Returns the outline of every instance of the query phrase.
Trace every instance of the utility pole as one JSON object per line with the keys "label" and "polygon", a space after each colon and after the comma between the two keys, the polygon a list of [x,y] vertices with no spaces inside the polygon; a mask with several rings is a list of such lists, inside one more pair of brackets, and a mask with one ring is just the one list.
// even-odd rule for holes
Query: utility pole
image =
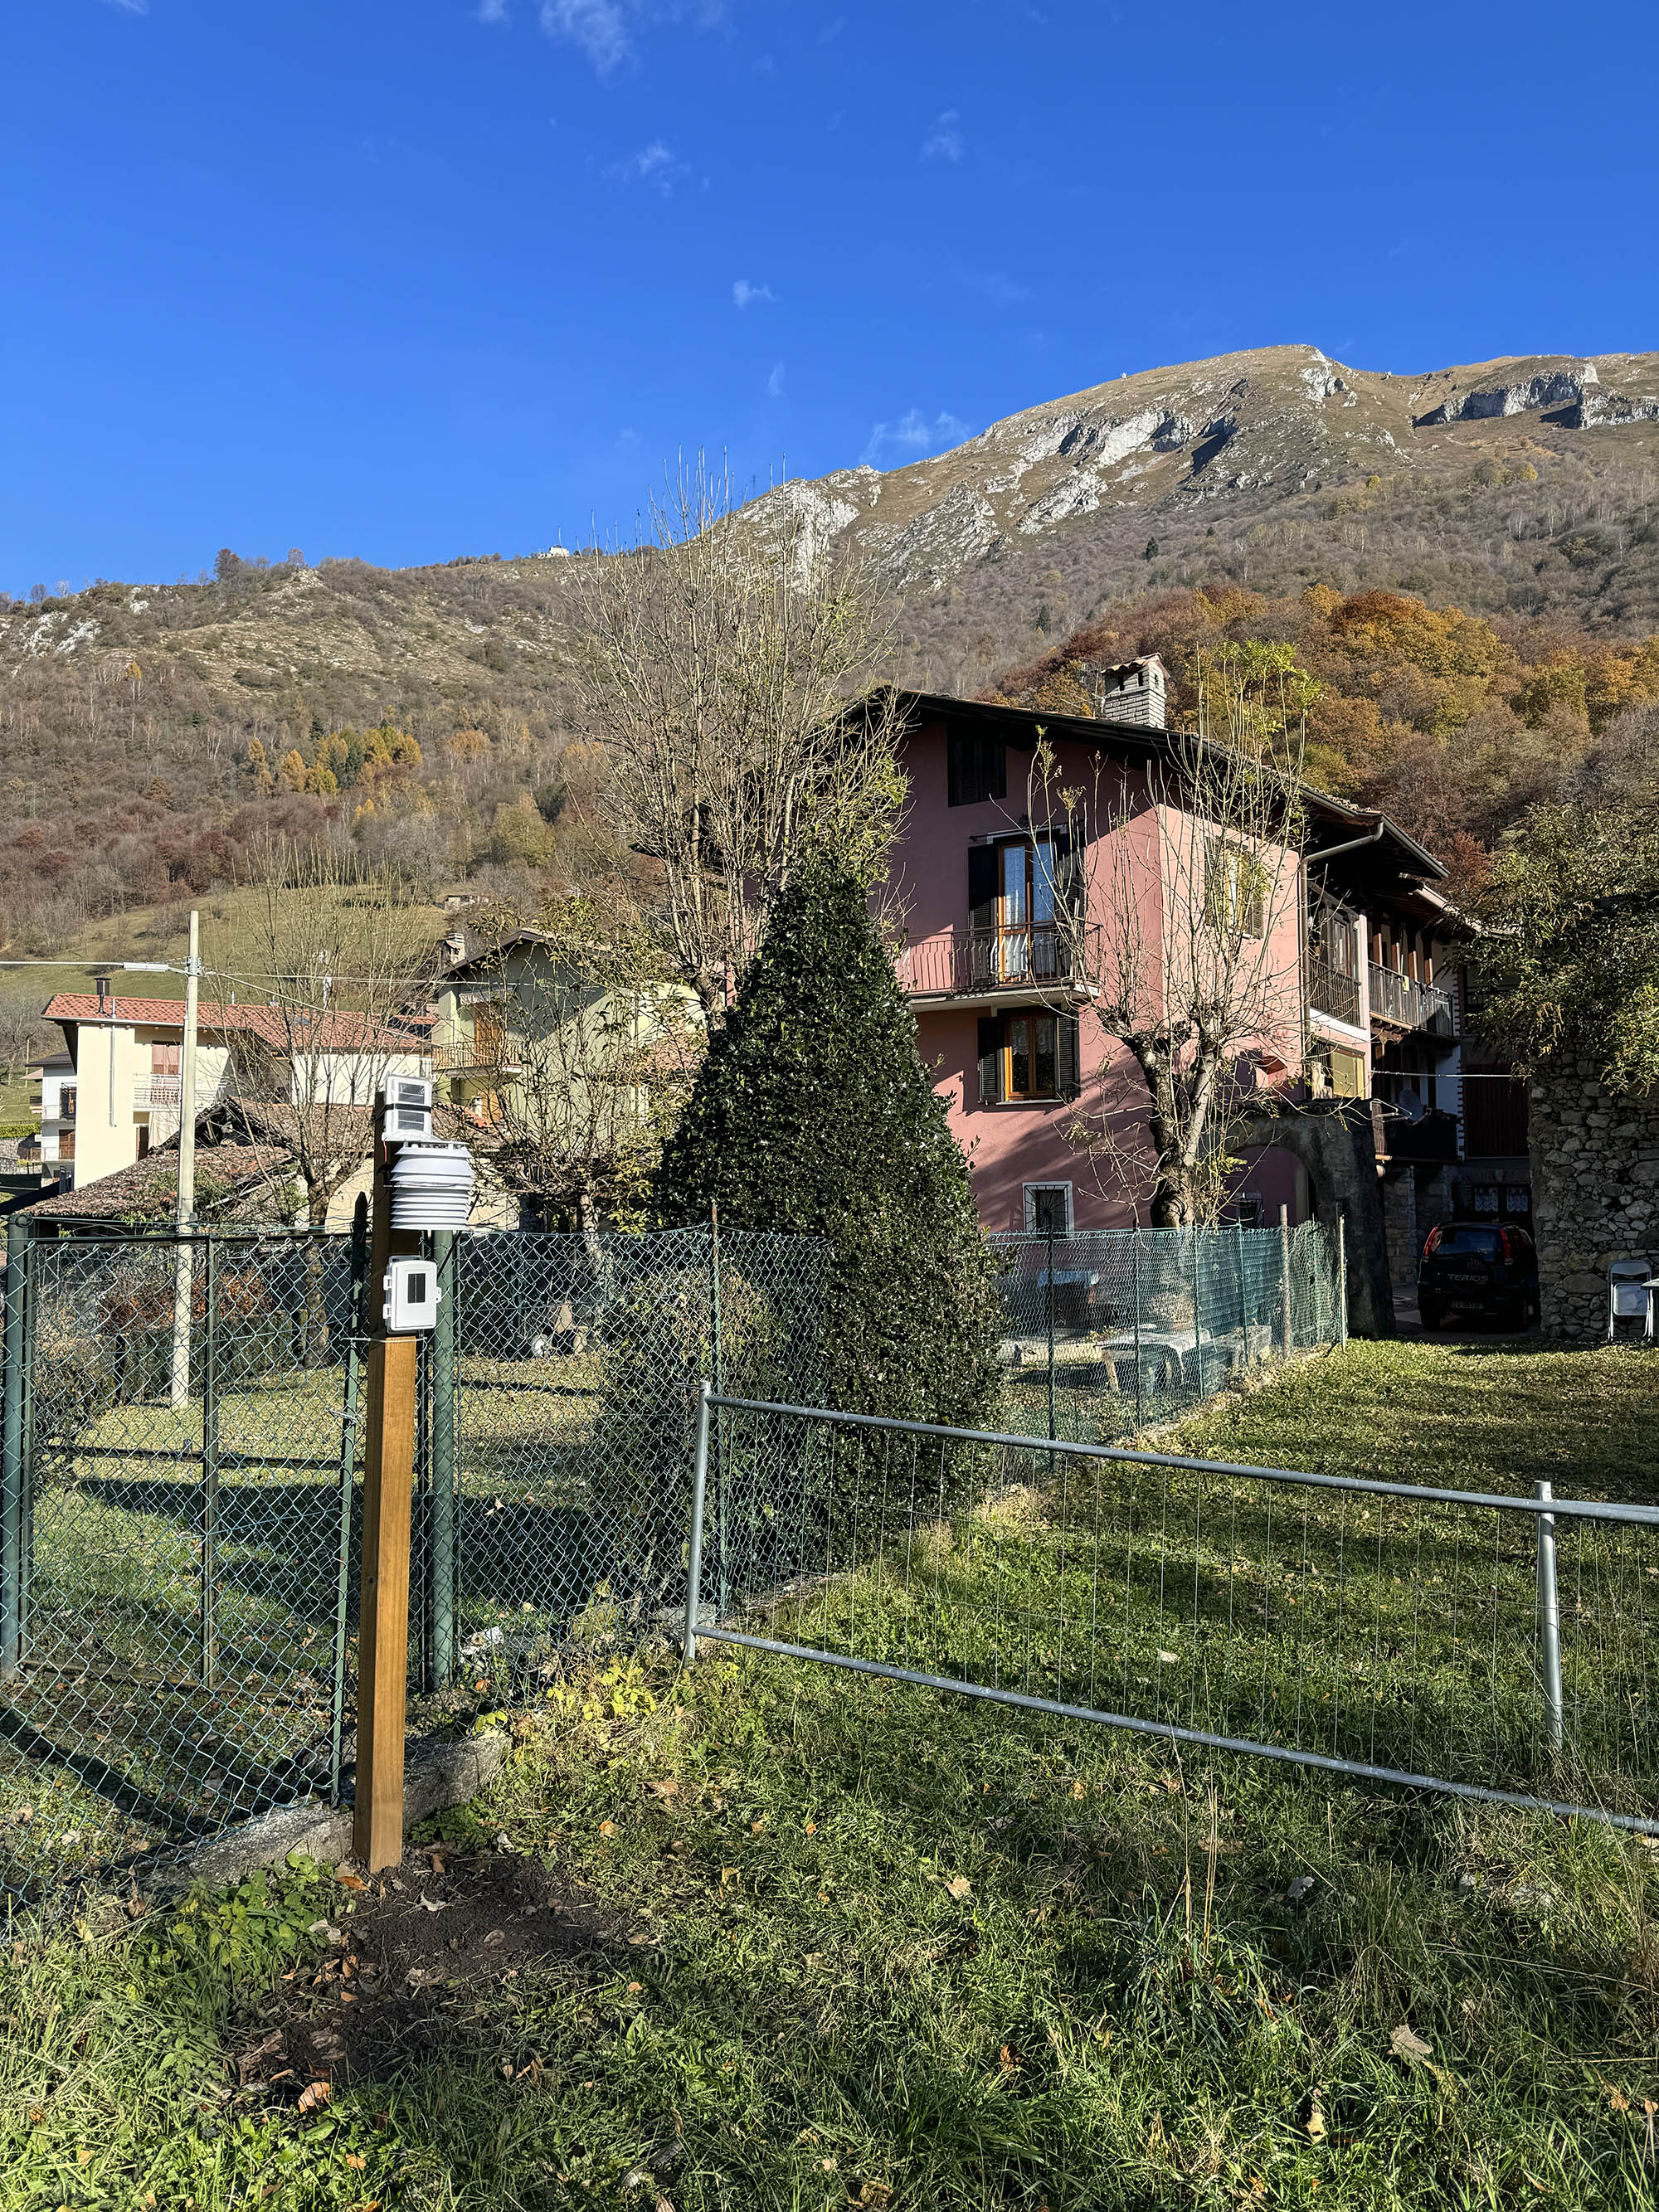
{"label": "utility pole", "polygon": [[170,1402],[174,1408],[183,1407],[189,1397],[193,1248],[190,1239],[194,1206],[198,1031],[200,974],[198,912],[191,910],[189,919],[183,1040],[180,1060],[180,1119],[176,1221],[177,1237]]}

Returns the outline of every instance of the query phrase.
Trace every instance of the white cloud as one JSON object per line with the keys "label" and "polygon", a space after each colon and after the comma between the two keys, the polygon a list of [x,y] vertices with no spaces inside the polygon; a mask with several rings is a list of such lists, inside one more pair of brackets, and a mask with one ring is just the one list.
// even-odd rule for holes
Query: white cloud
{"label": "white cloud", "polygon": [[785,364],[781,361],[775,365],[769,377],[766,388],[769,397],[775,399],[782,397],[785,386]]}
{"label": "white cloud", "polygon": [[475,19],[482,24],[493,26],[506,25],[511,21],[505,0],[479,0],[475,13]]}
{"label": "white cloud", "polygon": [[548,37],[567,40],[581,49],[599,75],[606,75],[631,55],[635,31],[662,23],[687,24],[700,33],[720,29],[726,21],[726,0],[540,0],[540,24]]}
{"label": "white cloud", "polygon": [[955,162],[962,161],[966,150],[966,142],[959,126],[959,112],[952,108],[941,112],[921,149],[921,159],[942,159]]}
{"label": "white cloud", "polygon": [[746,278],[739,278],[733,283],[732,294],[734,304],[742,310],[752,303],[762,301],[771,302],[775,297],[769,287],[764,284],[755,284]]}
{"label": "white cloud", "polygon": [[689,165],[677,158],[666,143],[658,138],[623,161],[608,166],[603,173],[608,180],[623,183],[647,183],[665,198],[672,197],[677,182],[689,173]]}
{"label": "white cloud", "polygon": [[977,293],[994,305],[1006,307],[1020,303],[1030,298],[1029,288],[998,270],[977,270],[964,269],[957,272],[958,281],[966,288]]}
{"label": "white cloud", "polygon": [[106,4],[112,6],[118,11],[138,16],[147,15],[149,12],[149,0],[106,0]]}
{"label": "white cloud", "polygon": [[606,74],[625,58],[630,48],[627,24],[620,0],[542,0],[540,20],[543,31],[550,37],[565,39],[580,47],[599,73]]}
{"label": "white cloud", "polygon": [[873,425],[860,461],[875,466],[902,465],[906,461],[942,451],[962,442],[970,434],[969,426],[944,410],[930,422],[919,410],[912,408],[895,423],[881,422]]}

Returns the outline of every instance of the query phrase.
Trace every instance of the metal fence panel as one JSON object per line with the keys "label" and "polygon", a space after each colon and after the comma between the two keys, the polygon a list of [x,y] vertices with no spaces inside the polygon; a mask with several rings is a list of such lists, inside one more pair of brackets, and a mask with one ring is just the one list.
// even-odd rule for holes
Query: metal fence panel
{"label": "metal fence panel", "polygon": [[989,1240],[1003,1262],[1000,1285],[1008,1325],[1010,1425],[1036,1434],[1107,1443],[1176,1417],[1238,1375],[1291,1354],[1342,1341],[1344,1289],[1339,1234],[1314,1221],[1284,1229],[1230,1226],[1000,1237]]}
{"label": "metal fence panel", "polygon": [[1174,1736],[1487,1796],[1509,1796],[1659,1827],[1659,1509],[1482,1497],[961,1431],[737,1401],[715,1396],[706,1513],[741,1534],[701,1583],[698,1634],[777,1648]]}
{"label": "metal fence panel", "polygon": [[187,1240],[111,1236],[28,1244],[8,1267],[10,1372],[27,1378],[6,1466],[8,1517],[18,1528],[3,1561],[4,1608],[14,1623],[0,1694],[0,1879],[26,1887],[42,1866],[63,1873],[213,1832],[239,1817],[330,1785],[337,1775],[355,1460],[359,1349],[350,1238],[275,1234]]}
{"label": "metal fence panel", "polygon": [[458,1401],[453,1584],[454,1661],[496,1688],[524,1688],[570,1646],[613,1646],[676,1620],[684,1602],[685,1532],[698,1380],[711,1370],[738,1387],[818,1395],[818,1323],[830,1251],[816,1240],[742,1231],[688,1230],[647,1237],[467,1237],[457,1242],[454,1304]]}

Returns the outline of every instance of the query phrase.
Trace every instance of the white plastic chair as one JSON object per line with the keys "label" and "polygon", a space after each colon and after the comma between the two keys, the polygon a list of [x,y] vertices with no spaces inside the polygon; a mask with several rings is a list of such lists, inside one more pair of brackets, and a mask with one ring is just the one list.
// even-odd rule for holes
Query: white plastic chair
{"label": "white plastic chair", "polygon": [[1656,1281],[1653,1262],[1647,1257],[1636,1255],[1612,1261],[1607,1266],[1607,1339],[1613,1340],[1620,1321],[1641,1320],[1644,1341],[1654,1340]]}

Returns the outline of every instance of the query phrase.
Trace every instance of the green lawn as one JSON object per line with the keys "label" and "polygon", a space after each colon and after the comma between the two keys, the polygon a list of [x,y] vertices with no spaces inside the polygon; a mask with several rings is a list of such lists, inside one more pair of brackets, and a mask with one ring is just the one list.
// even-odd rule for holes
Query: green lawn
{"label": "green lawn", "polygon": [[[441,1818],[447,1865],[410,1864],[384,1898],[297,1875],[277,1898],[207,1900],[167,1924],[94,1906],[69,1935],[20,1938],[0,1962],[0,2207],[515,2208],[586,2206],[720,2212],[852,2205],[1094,2212],[1102,2206],[1652,2207],[1659,2054],[1659,1852],[1609,1830],[1304,1778],[1240,1759],[1185,1759],[1149,1741],[708,1645],[691,1672],[623,1662],[572,1680],[519,1727],[519,1756],[486,1801]],[[1182,1445],[1224,1455],[1511,1489],[1547,1472],[1564,1492],[1643,1494],[1659,1364],[1638,1356],[1355,1346],[1188,1423]],[[434,1987],[412,1998],[386,1966],[352,2008],[317,1960],[331,1921],[368,1968],[393,1915],[431,1932]],[[297,2109],[301,2076],[267,2084],[230,2063],[275,2027],[346,2039],[328,2102]],[[539,1950],[468,1911],[509,1878],[557,1903]],[[448,1891],[449,1917],[415,1910],[422,1890]]]}

